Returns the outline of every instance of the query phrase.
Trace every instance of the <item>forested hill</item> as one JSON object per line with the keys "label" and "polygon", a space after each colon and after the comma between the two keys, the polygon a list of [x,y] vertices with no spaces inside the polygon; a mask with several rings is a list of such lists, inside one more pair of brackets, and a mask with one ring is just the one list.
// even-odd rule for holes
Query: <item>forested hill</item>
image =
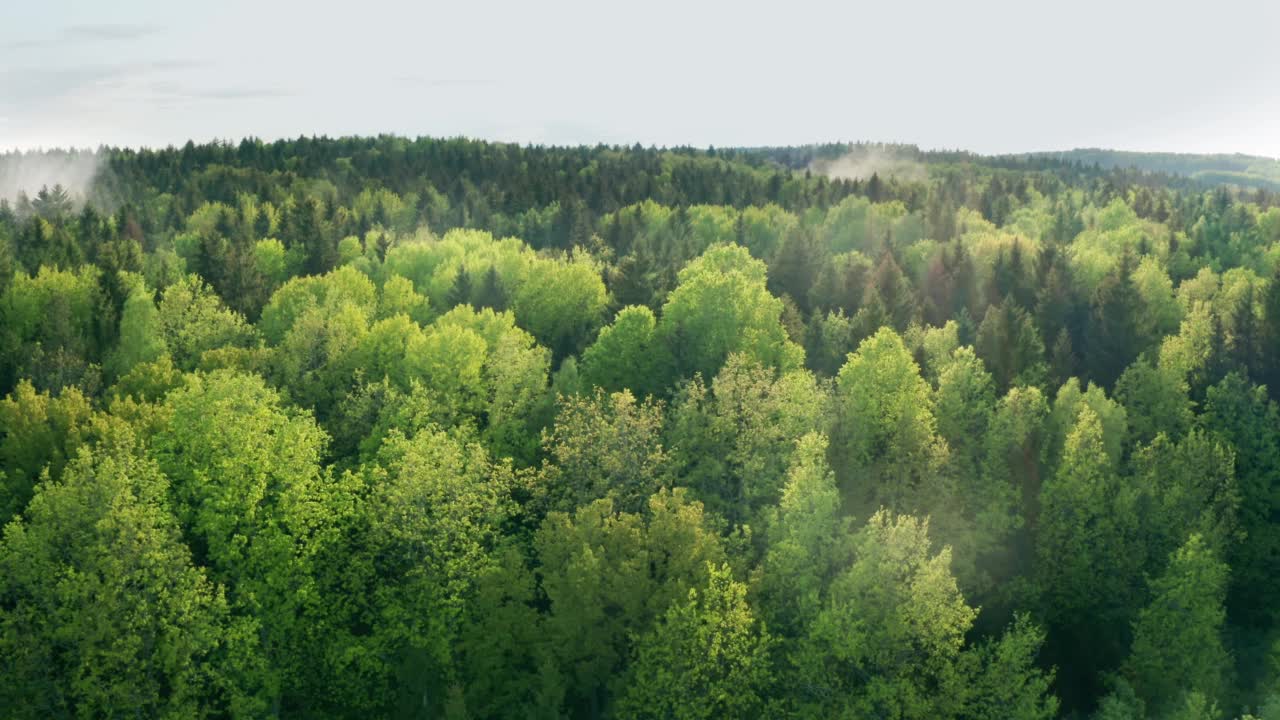
{"label": "forested hill", "polygon": [[0,155],[0,546],[0,713],[8,717],[567,718],[1223,719],[1280,718],[1280,194],[1271,191],[1071,158],[993,158],[882,145],[739,149],[561,148],[385,136]]}
{"label": "forested hill", "polygon": [[1238,154],[1217,154],[1209,155],[1131,152],[1094,149],[1077,149],[1064,152],[1034,154],[1029,157],[1050,157],[1065,161],[1099,166],[1106,169],[1119,168],[1134,168],[1144,171],[1186,176],[1207,184],[1230,184],[1250,188],[1260,188],[1272,191],[1280,191],[1280,159]]}

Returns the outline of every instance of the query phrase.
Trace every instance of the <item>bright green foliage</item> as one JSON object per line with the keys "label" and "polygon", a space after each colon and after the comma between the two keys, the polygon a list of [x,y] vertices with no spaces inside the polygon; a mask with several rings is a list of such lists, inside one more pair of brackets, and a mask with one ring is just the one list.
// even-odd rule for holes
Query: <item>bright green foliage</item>
{"label": "bright green foliage", "polygon": [[940,327],[927,327],[913,326],[904,337],[908,346],[918,350],[923,356],[923,370],[926,377],[932,384],[937,384],[941,373],[952,362],[954,353],[961,348],[958,324],[953,320]]}
{"label": "bright green foliage", "polygon": [[1192,387],[1203,387],[1213,352],[1215,320],[1212,310],[1208,303],[1198,302],[1188,309],[1181,323],[1177,334],[1166,336],[1160,346],[1158,366],[1162,369],[1184,379]]}
{"label": "bright green foliage", "polygon": [[549,495],[549,507],[567,512],[598,499],[609,498],[616,509],[626,512],[640,512],[645,506],[650,496],[660,488],[669,486],[671,478],[670,460],[662,444],[663,411],[661,405],[651,400],[640,403],[627,391],[607,395],[598,388],[594,395],[583,397],[563,396],[553,429],[543,432],[543,445],[552,462],[544,470],[541,486]]}
{"label": "bright green foliage", "polygon": [[709,396],[698,382],[687,386],[674,405],[671,433],[672,452],[687,482],[716,511],[736,522],[750,521],[757,510],[778,503],[794,443],[813,428],[823,426],[827,400],[810,373],[802,369],[780,373],[745,355],[733,354],[715,378]]}
{"label": "bright green foliage", "polygon": [[1238,522],[1241,498],[1234,471],[1235,457],[1229,447],[1216,438],[1198,430],[1194,430],[1176,444],[1162,433],[1151,444],[1136,451],[1133,458],[1134,482],[1141,498],[1139,512],[1144,528],[1143,538],[1146,545],[1146,564],[1153,568],[1161,566],[1182,543],[1188,533],[1197,533],[1204,543],[1220,555],[1239,541]]}
{"label": "bright green foliage", "polygon": [[768,634],[760,628],[746,600],[746,586],[734,581],[728,565],[709,568],[707,585],[702,591],[690,589],[687,602],[672,605],[655,629],[639,639],[625,692],[617,704],[618,718],[704,719],[761,716],[772,680]]}
{"label": "bright green foliage", "polygon": [[160,400],[169,391],[181,386],[184,381],[182,374],[174,366],[171,356],[165,353],[152,362],[136,364],[127,374],[118,379],[111,389],[111,394],[116,397],[132,397],[140,401],[153,402]]}
{"label": "bright green foliage", "polygon": [[631,639],[644,633],[675,602],[688,598],[689,590],[707,585],[709,569],[725,561],[719,538],[705,527],[701,505],[687,500],[682,490],[659,493],[651,498],[646,516],[614,512],[610,500],[600,500],[579,508],[573,515],[551,512],[537,533],[534,544],[541,567],[542,587],[551,606],[545,627],[560,669],[567,681],[566,701],[570,707],[600,707],[608,700],[608,684],[620,682],[617,673],[631,653]]}
{"label": "bright green foliage", "polygon": [[[445,425],[468,424],[482,431],[485,441],[496,454],[511,456],[522,463],[530,463],[538,445],[538,424],[546,413],[550,353],[536,344],[531,336],[516,326],[510,313],[459,305],[423,330],[402,313],[375,322],[343,356],[341,378],[351,378],[358,372],[371,379],[385,378],[401,397],[416,395],[429,405],[430,419]],[[340,412],[349,418],[350,406]]]}
{"label": "bright green foliage", "polygon": [[477,416],[482,412],[487,394],[484,379],[484,373],[488,352],[488,345],[484,337],[465,325],[437,322],[421,333],[410,337],[405,350],[405,364],[408,376],[422,382],[438,409],[441,420],[451,423]]}
{"label": "bright green foliage", "polygon": [[154,454],[171,481],[175,512],[193,532],[204,539],[212,566],[225,571],[247,568],[245,553],[252,551],[258,531],[264,532],[264,545],[276,545],[287,512],[304,503],[322,479],[319,462],[327,438],[310,418],[282,406],[281,399],[258,378],[220,371],[207,376],[190,375],[186,387],[170,394],[166,401],[171,413],[169,425],[154,442]]}
{"label": "bright green foliage", "polygon": [[166,480],[153,462],[139,457],[132,439],[124,435],[92,452],[83,449],[59,480],[42,486],[21,520],[8,524],[0,548],[0,685],[0,703],[11,718],[113,717],[124,711],[146,717],[193,718],[260,715],[266,710],[257,694],[256,639],[251,623],[233,618],[222,592],[192,562],[179,526],[167,509]]}
{"label": "bright green foliage", "polygon": [[607,293],[598,268],[588,258],[579,257],[569,261],[537,259],[527,265],[512,296],[512,309],[518,324],[559,357],[581,351],[603,321],[608,300]]}
{"label": "bright green foliage", "polygon": [[[190,375],[185,387],[170,393],[165,402],[170,415],[168,425],[153,438],[152,453],[170,481],[170,504],[192,541],[196,562],[208,569],[213,580],[226,585],[232,609],[256,617],[262,626],[264,650],[273,666],[272,686],[284,691],[306,679],[306,664],[284,661],[304,656],[301,616],[313,589],[306,562],[311,534],[324,523],[334,490],[320,464],[327,438],[309,417],[282,405],[281,399],[258,378],[222,370],[206,376]],[[300,675],[285,677],[286,670]]]}
{"label": "bright green foliage", "polygon": [[359,309],[362,315],[370,318],[375,314],[377,306],[377,291],[371,280],[353,268],[343,267],[319,277],[305,277],[292,279],[275,292],[264,309],[258,326],[269,343],[276,344],[283,342],[291,329],[310,313],[332,314],[351,306]]}
{"label": "bright green foliage", "polygon": [[[1051,627],[1062,631],[1059,641],[1067,644],[1068,659],[1063,659],[1064,672],[1076,672],[1087,667],[1082,658],[1091,658],[1094,666],[1110,661],[1119,650],[1117,638],[1133,605],[1141,557],[1130,541],[1137,522],[1134,493],[1120,478],[1104,444],[1102,423],[1092,409],[1085,405],[1068,435],[1056,473],[1044,482],[1040,495],[1040,509],[1035,537],[1035,577],[1040,588],[1042,607]],[[1107,628],[1107,636],[1095,638],[1081,631],[1082,627]]]}
{"label": "bright green foliage", "polygon": [[810,433],[799,440],[786,475],[786,483],[777,510],[770,516],[767,531],[769,545],[764,560],[760,592],[764,599],[762,607],[772,626],[791,636],[811,622],[820,609],[823,592],[839,562],[843,560],[847,520],[840,514],[840,498],[833,475],[826,461],[827,439],[822,434]]}
{"label": "bright green foliage", "polygon": [[195,275],[188,275],[166,289],[162,296],[158,309],[164,344],[172,355],[175,365],[184,370],[194,369],[204,352],[229,346],[246,347],[254,342],[255,330],[247,324],[241,315],[227,308],[215,292]]}
{"label": "bright green foliage", "polygon": [[452,648],[477,579],[490,565],[498,531],[510,513],[509,489],[489,463],[487,454],[480,444],[461,442],[438,430],[427,429],[407,438],[394,432],[380,450],[374,463],[365,468],[367,537],[363,545],[369,556],[359,562],[371,568],[363,602],[372,603],[373,638],[376,653],[395,680],[394,702],[404,711],[431,712],[442,698],[451,665]]}
{"label": "bright green foliage", "polygon": [[992,378],[970,347],[956,349],[948,362],[942,364],[938,377],[934,401],[938,432],[951,449],[951,459],[956,473],[963,483],[965,479],[976,479],[982,455],[982,442],[986,435],[995,405],[995,394]]}
{"label": "bright green foliage", "polygon": [[406,316],[419,324],[427,324],[431,315],[429,303],[426,297],[416,292],[411,281],[401,276],[393,275],[387,279],[380,290],[377,307],[377,319],[384,319],[400,315]]}
{"label": "bright green foliage", "polygon": [[359,351],[365,341],[369,319],[366,310],[354,304],[347,303],[333,308],[313,307],[300,314],[277,346],[274,358],[274,376],[278,385],[289,390],[292,397],[299,405],[313,409],[321,419],[329,417],[333,399],[339,397],[359,367],[360,356]]}
{"label": "bright green foliage", "polygon": [[860,197],[848,197],[827,214],[821,233],[825,240],[834,251],[858,250],[876,256],[885,242],[889,237],[908,239],[897,231],[902,230],[906,216],[904,207],[897,203],[876,203]]}
{"label": "bright green foliage", "polygon": [[884,328],[863,342],[839,373],[834,404],[836,422],[832,437],[833,457],[840,459],[836,468],[844,473],[840,479],[859,512],[885,505],[904,513],[932,507],[951,495],[949,484],[942,473],[950,453],[945,440],[937,436],[931,389],[919,374],[919,368],[900,338],[892,329]]}
{"label": "bright green foliage", "polygon": [[111,360],[110,369],[116,377],[126,375],[136,364],[154,361],[166,352],[159,316],[150,290],[140,281],[130,293],[125,302],[120,322],[119,343]]}
{"label": "bright green foliage", "polygon": [[[74,271],[44,267],[34,275],[19,273],[14,276],[2,300],[4,325],[11,338],[21,342],[66,340],[83,342],[92,336],[92,315],[97,287],[98,271],[89,265]],[[71,322],[70,326],[59,328],[48,325],[54,319]],[[56,335],[44,336],[45,332],[52,332]]]}
{"label": "bright green foliage", "polygon": [[1125,409],[1129,427],[1129,441],[1135,444],[1150,442],[1157,434],[1164,433],[1175,439],[1186,433],[1193,421],[1192,402],[1188,395],[1189,388],[1184,378],[1174,371],[1156,366],[1143,357],[1130,366],[1121,376],[1116,385],[1115,396]]}
{"label": "bright green foliage", "polygon": [[1205,303],[1211,305],[1220,288],[1220,274],[1210,267],[1201,267],[1195,275],[1182,281],[1177,290],[1177,301],[1183,306],[1184,310],[1189,310],[1199,303]]}
{"label": "bright green foliage", "polygon": [[31,378],[39,388],[56,390],[74,382],[89,382],[94,373],[91,365],[101,347],[95,341],[97,325],[102,318],[95,317],[100,298],[99,280],[101,271],[92,266],[84,266],[75,271],[43,266],[33,275],[17,272],[0,297],[0,381],[8,389],[18,378]]}
{"label": "bright green foliage", "polygon": [[272,238],[265,238],[257,241],[254,247],[254,260],[256,270],[272,284],[277,285],[284,283],[292,274],[292,270],[289,256],[285,247],[279,240]]}
{"label": "bright green foliage", "polygon": [[[739,243],[747,247],[755,258],[768,260],[780,243],[781,238],[794,231],[798,224],[796,216],[777,205],[772,203],[762,206],[751,206],[743,209],[741,214],[742,236]],[[1277,235],[1280,235],[1280,221],[1277,221]]]}
{"label": "bright green foliage", "polygon": [[855,717],[878,714],[901,718],[953,717],[958,713],[964,686],[961,669],[963,639],[977,613],[966,605],[949,570],[950,550],[931,555],[927,522],[882,511],[874,515],[855,540],[855,561],[832,581],[826,603],[810,628],[799,655],[800,669],[806,685],[799,690],[801,705],[813,708],[805,715]]}
{"label": "bright green foliage", "polygon": [[[619,717],[1047,719],[1061,717],[1154,720],[1275,716],[1280,546],[1280,229],[1275,164],[1260,159],[1082,152],[1010,158],[864,144],[769,148],[557,147],[383,136],[97,150],[106,167],[81,200],[56,187],[0,203],[0,516],[0,715],[21,717],[484,718],[598,720]],[[0,163],[75,158],[53,152],[0,157]]]}
{"label": "bright green foliage", "polygon": [[42,475],[47,470],[50,477],[57,478],[66,464],[94,433],[92,426],[93,409],[81,392],[73,386],[56,397],[36,391],[29,381],[21,381],[10,396],[0,400],[0,483],[0,523],[6,522],[25,507]]}
{"label": "bright green foliage", "polygon": [[1101,423],[1103,441],[1108,457],[1113,465],[1118,466],[1122,459],[1124,446],[1128,433],[1128,418],[1126,408],[1115,400],[1107,397],[1103,389],[1091,383],[1083,390],[1079,379],[1071,378],[1059,389],[1054,399],[1049,419],[1049,444],[1046,449],[1048,466],[1052,468],[1057,466],[1062,456],[1066,440],[1078,420],[1081,410],[1087,406]]}
{"label": "bright green foliage", "polygon": [[1051,689],[1054,677],[1052,669],[1046,672],[1037,667],[1037,659],[1046,637],[1044,630],[1034,625],[1027,615],[1019,613],[1003,635],[968,653],[977,663],[979,668],[973,683],[968,689],[969,703],[963,712],[963,717],[985,720],[1050,720],[1058,715],[1058,701]]}
{"label": "bright green foliage", "polygon": [[[541,413],[546,394],[551,354],[516,324],[510,312],[497,313],[488,308],[476,311],[467,306],[459,306],[439,318],[426,332],[421,345],[409,344],[408,365],[426,371],[417,375],[428,387],[452,390],[454,395],[445,394],[437,402],[452,413],[469,414],[478,421],[483,417],[485,438],[493,452],[529,463],[538,443],[538,434],[534,426]],[[448,375],[455,367],[458,372],[452,376]]]}
{"label": "bright green foliage", "polygon": [[781,323],[782,303],[767,292],[765,264],[750,257],[746,249],[738,246],[717,246],[711,248],[679,272],[679,284],[664,305],[657,333],[672,355],[677,376],[688,377],[700,372],[705,377],[713,377],[731,353],[743,352],[764,365],[785,369],[798,368],[803,362],[803,350],[789,340]]}
{"label": "bright green foliage", "polygon": [[703,204],[690,206],[687,210],[687,222],[692,243],[700,252],[713,245],[735,242],[736,234],[735,226],[738,214],[735,209],[721,206]]}
{"label": "bright green foliage", "polygon": [[[417,292],[427,297],[433,307],[446,309],[455,305],[448,301],[463,270],[472,281],[484,278],[492,268],[503,293],[509,294],[516,288],[533,256],[531,250],[515,237],[496,241],[491,233],[470,229],[453,229],[437,240],[421,232],[411,239],[396,245],[387,252],[384,270],[388,276],[398,275],[411,280]],[[484,290],[484,283],[467,281],[472,284],[465,297],[454,298],[459,302],[481,305],[479,295]]]}
{"label": "bright green foliage", "polygon": [[354,349],[355,356],[352,361],[357,371],[366,378],[373,379],[385,378],[400,388],[408,388],[411,378],[409,371],[409,348],[422,341],[423,329],[406,314],[396,314],[373,322],[361,336],[359,346]]}
{"label": "bright green foliage", "polygon": [[658,393],[662,388],[661,372],[667,367],[661,354],[663,346],[657,342],[655,333],[656,321],[652,311],[646,306],[628,306],[619,312],[611,325],[602,328],[594,343],[586,348],[582,356],[581,371],[584,382],[612,392],[628,389],[640,397]]}
{"label": "bright green foliage", "polygon": [[1153,711],[1162,712],[1185,693],[1196,692],[1211,700],[1220,696],[1228,657],[1223,644],[1222,629],[1225,618],[1223,604],[1226,593],[1228,569],[1199,534],[1194,534],[1171,556],[1165,572],[1151,583],[1151,602],[1139,613],[1134,625],[1133,649],[1125,667],[1137,693]]}
{"label": "bright green foliage", "polygon": [[1155,340],[1176,332],[1182,317],[1182,309],[1174,295],[1172,282],[1159,260],[1151,256],[1147,256],[1140,261],[1133,274],[1133,281],[1141,302],[1141,308],[1138,320],[1138,327],[1142,337]]}

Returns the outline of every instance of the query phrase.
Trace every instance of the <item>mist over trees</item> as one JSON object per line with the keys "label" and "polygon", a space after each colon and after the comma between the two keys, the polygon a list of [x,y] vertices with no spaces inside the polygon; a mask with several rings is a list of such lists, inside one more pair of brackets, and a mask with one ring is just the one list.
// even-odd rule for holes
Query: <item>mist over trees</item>
{"label": "mist over trees", "polygon": [[0,202],[0,698],[7,717],[888,718],[1270,719],[1280,717],[1280,199],[1270,190],[1054,157],[996,158],[875,146],[876,168],[840,160],[849,147],[726,149],[522,146],[387,136],[99,150],[94,184],[83,193],[49,185]]}

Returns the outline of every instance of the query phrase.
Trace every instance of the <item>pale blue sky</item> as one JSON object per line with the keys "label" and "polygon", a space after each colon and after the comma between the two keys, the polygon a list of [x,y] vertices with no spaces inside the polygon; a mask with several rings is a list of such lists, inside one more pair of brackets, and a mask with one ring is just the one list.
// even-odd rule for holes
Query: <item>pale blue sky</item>
{"label": "pale blue sky", "polygon": [[541,2],[289,2],[226,0],[215,3],[140,0],[0,2],[0,148],[109,144],[153,145],[254,135],[270,138],[315,134],[459,135],[520,142],[754,145],[850,140],[897,141],[990,153],[1100,146],[1122,149],[1280,154],[1280,2],[1219,0],[1215,3],[975,0],[971,2],[709,2],[656,0],[640,3],[547,1]]}

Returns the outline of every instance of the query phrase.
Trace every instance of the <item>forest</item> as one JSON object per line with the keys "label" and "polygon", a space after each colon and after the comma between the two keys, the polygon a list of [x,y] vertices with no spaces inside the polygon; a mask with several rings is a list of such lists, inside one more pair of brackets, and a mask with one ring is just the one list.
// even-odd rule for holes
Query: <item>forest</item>
{"label": "forest", "polygon": [[551,147],[385,135],[0,154],[0,165],[93,163],[90,184],[31,187],[0,202],[0,701],[6,718],[782,718],[1202,720],[1280,720],[1280,195],[1272,189],[1063,156],[987,156],[868,144],[765,148]]}

